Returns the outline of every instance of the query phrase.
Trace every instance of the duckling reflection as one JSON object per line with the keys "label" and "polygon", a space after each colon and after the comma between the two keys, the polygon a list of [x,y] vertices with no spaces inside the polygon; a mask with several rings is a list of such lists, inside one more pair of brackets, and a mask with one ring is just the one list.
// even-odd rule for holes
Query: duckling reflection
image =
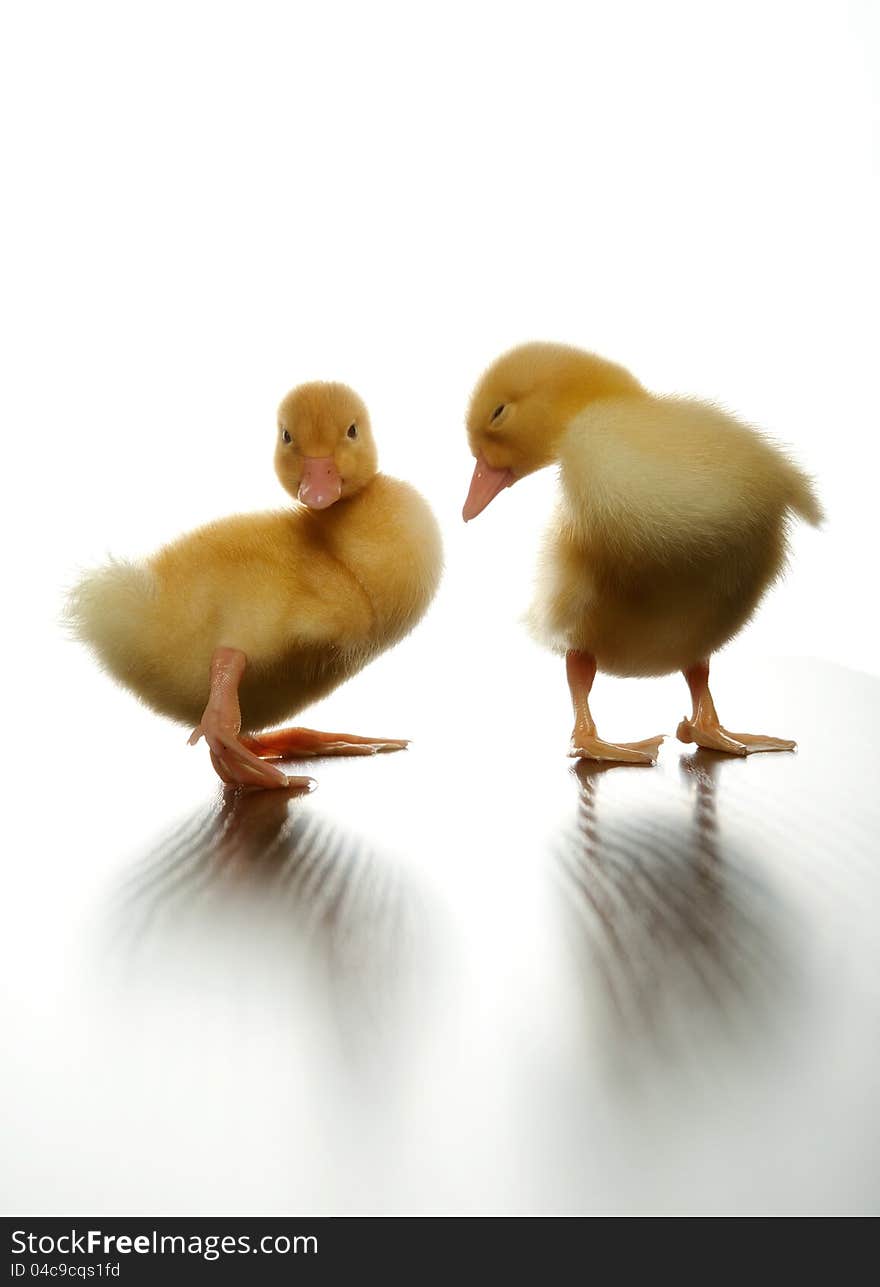
{"label": "duckling reflection", "polygon": [[[173,982],[190,980],[194,969],[201,989],[212,971],[234,976],[235,987],[264,1004],[276,996],[283,1009],[285,985],[304,988],[314,1013],[325,1012],[343,1044],[357,1054],[401,1027],[400,1012],[423,1001],[422,986],[430,928],[424,904],[393,858],[378,853],[360,837],[314,809],[309,799],[281,793],[225,788],[209,806],[186,819],[138,862],[116,896],[113,914],[117,957],[123,958],[129,983],[155,978],[157,969],[171,970]],[[263,975],[254,989],[253,971]]]}
{"label": "duckling reflection", "polygon": [[792,981],[789,965],[790,925],[777,895],[763,880],[751,847],[719,824],[718,775],[744,767],[702,749],[680,761],[682,778],[692,798],[689,818],[658,797],[645,797],[642,774],[635,792],[632,771],[625,767],[582,762],[577,768],[579,801],[576,825],[558,846],[558,867],[577,954],[586,977],[601,979],[600,1009],[618,1040],[616,1053],[642,1051],[646,1045],[675,1058],[698,1051],[706,1059],[705,1040],[725,1034],[735,1041],[770,1032]]}

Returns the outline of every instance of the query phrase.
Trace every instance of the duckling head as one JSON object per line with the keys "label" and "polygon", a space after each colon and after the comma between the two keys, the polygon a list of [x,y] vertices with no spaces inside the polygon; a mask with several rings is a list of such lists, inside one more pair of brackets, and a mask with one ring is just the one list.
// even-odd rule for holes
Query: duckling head
{"label": "duckling head", "polygon": [[355,392],[344,384],[328,382],[314,382],[295,387],[282,401],[278,409],[275,468],[281,482],[287,491],[310,509],[322,510],[360,491],[377,473],[377,453],[365,404]]}
{"label": "duckling head", "polygon": [[560,441],[572,417],[593,399],[613,393],[642,391],[639,384],[626,370],[594,355],[566,345],[534,341],[517,347],[498,357],[479,380],[472,395],[467,418],[467,434],[476,465],[462,515],[466,522],[478,515],[502,490],[524,477],[553,463],[557,459]]}

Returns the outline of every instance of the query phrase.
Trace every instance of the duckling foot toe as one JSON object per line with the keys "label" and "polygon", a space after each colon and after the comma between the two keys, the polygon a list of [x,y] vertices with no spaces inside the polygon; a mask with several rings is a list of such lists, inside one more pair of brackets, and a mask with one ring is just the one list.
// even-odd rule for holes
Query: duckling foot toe
{"label": "duckling foot toe", "polygon": [[306,776],[291,776],[281,773],[277,776],[269,776],[272,766],[266,765],[260,770],[250,764],[237,761],[226,751],[220,753],[211,751],[211,760],[215,771],[224,783],[231,786],[245,786],[263,789],[288,789],[306,792],[311,792],[318,785],[314,779]]}
{"label": "duckling foot toe", "polygon": [[761,734],[757,735],[737,733],[729,735],[746,747],[746,754],[769,751],[784,751],[791,752],[797,750],[797,742],[789,739],[783,739]]}
{"label": "duckling foot toe", "polygon": [[266,789],[285,789],[312,790],[316,784],[313,779],[306,777],[290,777],[274,766],[263,761],[241,742],[233,732],[213,726],[207,727],[202,723],[195,729],[189,740],[189,745],[195,745],[203,736],[208,743],[211,761],[217,775],[228,785],[248,786]]}
{"label": "duckling foot toe", "polygon": [[251,752],[265,759],[304,758],[331,756],[356,756],[382,754],[405,749],[409,742],[405,739],[378,739],[343,733],[327,733],[304,728],[288,728],[243,738],[242,742]]}
{"label": "duckling foot toe", "polygon": [[685,718],[679,724],[676,735],[679,740],[686,743],[694,743],[703,748],[744,757],[755,752],[786,751],[790,752],[796,749],[796,742],[764,735],[733,733],[728,731],[718,724],[706,723],[697,723]]}
{"label": "duckling foot toe", "polygon": [[574,758],[625,764],[652,765],[656,763],[663,734],[636,742],[614,744],[594,736],[572,739],[569,755]]}

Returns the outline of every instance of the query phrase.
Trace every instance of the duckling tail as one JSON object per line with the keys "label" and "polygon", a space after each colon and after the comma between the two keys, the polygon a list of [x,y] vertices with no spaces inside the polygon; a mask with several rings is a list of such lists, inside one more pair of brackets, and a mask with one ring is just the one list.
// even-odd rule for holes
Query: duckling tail
{"label": "duckling tail", "polygon": [[813,480],[799,469],[792,466],[790,472],[788,507],[813,526],[819,526],[824,521],[825,515],[817,496]]}
{"label": "duckling tail", "polygon": [[71,635],[90,648],[104,667],[119,678],[125,679],[132,657],[142,653],[144,630],[150,616],[150,607],[156,601],[157,591],[154,574],[146,566],[113,559],[107,564],[84,575],[68,596],[64,616]]}

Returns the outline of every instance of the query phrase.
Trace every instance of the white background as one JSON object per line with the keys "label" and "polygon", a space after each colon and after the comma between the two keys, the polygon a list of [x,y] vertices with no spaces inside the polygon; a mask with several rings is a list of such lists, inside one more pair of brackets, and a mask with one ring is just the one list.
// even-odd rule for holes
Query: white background
{"label": "white background", "polygon": [[[3,403],[7,590],[18,632],[7,634],[13,668],[31,660],[49,669],[63,584],[107,552],[136,554],[221,513],[284,502],[271,470],[275,404],[291,385],[310,378],[341,378],[360,390],[370,406],[384,467],[417,483],[433,502],[447,538],[447,579],[428,624],[375,678],[394,709],[428,710],[416,686],[451,688],[481,674],[485,696],[514,682],[527,652],[517,619],[528,602],[532,554],[554,482],[549,474],[520,485],[465,531],[458,517],[471,467],[462,429],[467,395],[482,367],[505,346],[529,338],[561,338],[625,363],[651,388],[710,396],[776,435],[815,476],[830,519],[822,532],[798,531],[792,572],[728,655],[813,655],[877,672],[873,578],[877,448],[877,8],[867,3],[494,4],[477,2],[431,8],[399,4],[26,4],[6,11],[0,73],[4,121]],[[558,662],[534,659],[536,683],[567,719]]]}

